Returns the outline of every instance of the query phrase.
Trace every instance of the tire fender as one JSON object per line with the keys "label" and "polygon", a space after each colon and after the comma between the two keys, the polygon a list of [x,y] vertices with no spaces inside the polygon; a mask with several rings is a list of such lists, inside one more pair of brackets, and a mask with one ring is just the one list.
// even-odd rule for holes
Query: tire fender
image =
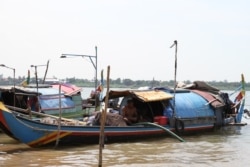
{"label": "tire fender", "polygon": [[183,133],[184,131],[184,122],[182,120],[178,119],[176,119],[175,122],[175,129],[177,133]]}

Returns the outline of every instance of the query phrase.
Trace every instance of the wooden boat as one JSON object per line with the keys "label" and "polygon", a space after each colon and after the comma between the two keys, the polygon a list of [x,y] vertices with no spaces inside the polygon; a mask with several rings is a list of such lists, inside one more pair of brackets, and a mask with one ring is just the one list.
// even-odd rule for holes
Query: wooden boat
{"label": "wooden boat", "polygon": [[[71,84],[65,83],[55,83],[53,84],[44,84],[34,85],[30,84],[25,86],[20,85],[15,87],[11,86],[1,86],[0,88],[1,100],[4,104],[7,109],[21,113],[30,115],[37,112],[39,113],[43,113],[46,115],[50,115],[59,116],[59,112],[65,118],[83,119],[82,101],[81,92],[81,88]],[[0,120],[0,126],[3,131],[11,137],[15,138],[5,125]]]}
{"label": "wooden boat", "polygon": [[30,83],[30,72],[28,69],[28,74],[26,79],[16,87],[15,83],[13,86],[0,86],[0,93],[1,101],[9,108],[15,111],[25,113],[29,113],[33,111],[39,112],[52,115],[59,115],[59,111],[62,116],[68,118],[83,118],[83,100],[81,94],[82,89],[73,84],[58,82],[60,81],[54,78],[52,79],[46,79],[47,72],[49,64],[49,60],[46,66],[46,70],[44,75],[43,80],[38,79],[37,72],[37,66],[32,65],[31,67],[35,67],[35,83]]}
{"label": "wooden boat", "polygon": [[[192,86],[188,86],[176,89],[164,88],[156,88],[148,90],[133,90],[115,91],[111,90],[108,95],[109,99],[121,99],[118,105],[112,105],[107,116],[104,134],[106,143],[121,141],[127,141],[133,139],[144,139],[148,137],[154,137],[163,136],[167,133],[175,137],[181,141],[184,141],[176,134],[196,133],[214,129],[229,125],[240,124],[244,108],[245,99],[244,82],[244,78],[242,74],[242,81],[237,97],[238,101],[232,103],[227,93],[224,93],[202,82],[195,82]],[[40,118],[32,119],[28,116],[14,111],[7,108],[5,104],[0,102],[0,121],[13,135],[17,139],[31,147],[37,147],[47,145],[72,145],[80,143],[82,144],[91,143],[98,143],[100,134],[100,121],[101,113],[98,113],[93,116],[94,120],[91,124],[87,122],[91,119],[81,121],[46,115],[39,113]],[[121,109],[129,98],[133,98],[141,119],[140,122],[130,125],[122,123]],[[121,121],[121,122],[114,122],[114,118]]]}
{"label": "wooden boat", "polygon": [[[63,84],[55,84],[49,85],[45,84],[35,85],[28,85],[24,87],[22,86],[15,86],[15,88],[12,86],[1,86],[0,88],[1,98],[3,102],[7,107],[12,108],[17,108],[21,112],[27,112],[29,106],[32,111],[41,112],[47,114],[56,115],[58,116],[60,108],[62,110],[61,112],[64,117],[75,118],[82,116],[82,104],[81,89],[71,84],[61,83]],[[59,98],[61,101],[61,107],[59,104]],[[59,85],[61,86],[61,90],[59,90]]]}

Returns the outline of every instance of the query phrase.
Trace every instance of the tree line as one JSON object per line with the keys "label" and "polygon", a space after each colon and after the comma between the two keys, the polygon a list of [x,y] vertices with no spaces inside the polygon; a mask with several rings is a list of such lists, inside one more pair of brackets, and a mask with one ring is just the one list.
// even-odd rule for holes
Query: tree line
{"label": "tree line", "polygon": [[[175,81],[173,80],[166,81],[154,80],[138,80],[124,79],[118,78],[116,79],[110,79],[110,87],[113,88],[136,88],[148,86],[149,87],[174,87],[175,83]],[[216,81],[206,81],[206,83],[221,90],[233,90],[238,87],[240,86],[240,81],[238,82],[217,81]],[[74,84],[78,86],[85,87],[94,87],[95,85],[95,81],[86,79],[68,78],[66,78],[66,81],[70,83]],[[250,90],[250,83],[246,83],[245,88],[246,86],[246,90]],[[187,81],[182,81],[186,84],[190,84],[193,82],[189,80],[185,80]],[[104,79],[104,87],[106,82]]]}
{"label": "tree line", "polygon": [[[176,81],[172,80],[167,81],[153,80],[138,80],[124,79],[118,78],[116,79],[110,79],[110,87],[113,88],[136,88],[148,86],[149,87],[174,87]],[[218,81],[206,81],[206,83],[221,90],[233,90],[238,87],[240,86],[240,82],[236,82]],[[95,85],[95,81],[87,79],[81,79],[73,77],[71,78],[67,78],[62,82],[67,82],[82,87],[94,87]],[[13,85],[14,83],[14,79],[10,77],[6,78],[0,78],[0,85]],[[26,77],[17,77],[19,78],[15,78],[15,83],[16,85],[20,85],[25,79],[26,81]],[[246,83],[245,88],[246,86],[246,90],[250,90],[250,83]],[[36,83],[36,82],[35,78],[30,78],[30,83]],[[185,80],[187,81],[182,81],[186,84],[190,84],[193,82],[189,80]],[[42,83],[42,79],[38,79],[38,83]],[[104,87],[106,82],[104,79]],[[99,83],[101,81],[98,81],[98,85]]]}

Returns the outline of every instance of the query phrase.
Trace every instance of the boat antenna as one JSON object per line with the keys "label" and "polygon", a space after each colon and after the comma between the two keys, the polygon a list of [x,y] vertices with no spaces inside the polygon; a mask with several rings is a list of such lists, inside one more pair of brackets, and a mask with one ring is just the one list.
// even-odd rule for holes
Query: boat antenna
{"label": "boat antenna", "polygon": [[175,46],[175,65],[174,80],[174,94],[173,101],[174,105],[173,103],[174,110],[173,108],[174,112],[174,117],[176,112],[175,111],[175,100],[176,86],[177,86],[176,82],[177,68],[177,40],[173,41],[175,42],[169,47],[171,48]]}

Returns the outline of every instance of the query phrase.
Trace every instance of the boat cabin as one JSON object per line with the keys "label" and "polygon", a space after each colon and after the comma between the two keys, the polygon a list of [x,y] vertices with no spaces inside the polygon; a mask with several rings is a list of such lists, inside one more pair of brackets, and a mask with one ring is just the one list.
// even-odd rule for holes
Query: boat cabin
{"label": "boat cabin", "polygon": [[[122,116],[122,109],[127,103],[127,99],[133,99],[134,105],[136,108],[139,116],[142,122],[156,122],[160,124],[159,119],[167,119],[162,125],[166,125],[166,121],[171,127],[176,127],[176,130],[180,125],[180,129],[184,129],[184,126],[196,126],[201,125],[213,127],[219,127],[234,121],[232,115],[232,111],[235,109],[231,107],[236,105],[229,98],[227,93],[224,93],[219,90],[208,85],[203,82],[195,82],[196,86],[182,88],[178,88],[174,90],[170,88],[157,88],[145,90],[135,90],[113,91],[109,91],[109,105],[117,112]],[[235,112],[236,114],[238,109],[237,107]]]}
{"label": "boat cabin", "polygon": [[79,88],[76,90],[74,89],[66,91],[71,88],[67,86],[63,85],[60,92],[58,86],[43,84],[39,84],[38,87],[35,85],[29,85],[25,87],[19,86],[14,87],[12,86],[7,86],[0,87],[0,93],[1,101],[7,106],[12,109],[14,108],[23,113],[27,112],[27,108],[30,107],[31,111],[41,112],[47,114],[58,115],[61,106],[62,113],[66,115],[75,114],[78,112],[82,115],[82,100]]}
{"label": "boat cabin", "polygon": [[164,110],[170,105],[169,101],[174,97],[171,94],[163,91],[157,90],[127,90],[123,91],[110,91],[109,94],[109,107],[112,107],[111,112],[116,112],[122,115],[122,108],[126,105],[128,100],[132,99],[133,102],[138,114],[138,121],[143,122],[153,122],[157,121],[155,119],[159,117],[164,117],[167,115],[164,115]]}

